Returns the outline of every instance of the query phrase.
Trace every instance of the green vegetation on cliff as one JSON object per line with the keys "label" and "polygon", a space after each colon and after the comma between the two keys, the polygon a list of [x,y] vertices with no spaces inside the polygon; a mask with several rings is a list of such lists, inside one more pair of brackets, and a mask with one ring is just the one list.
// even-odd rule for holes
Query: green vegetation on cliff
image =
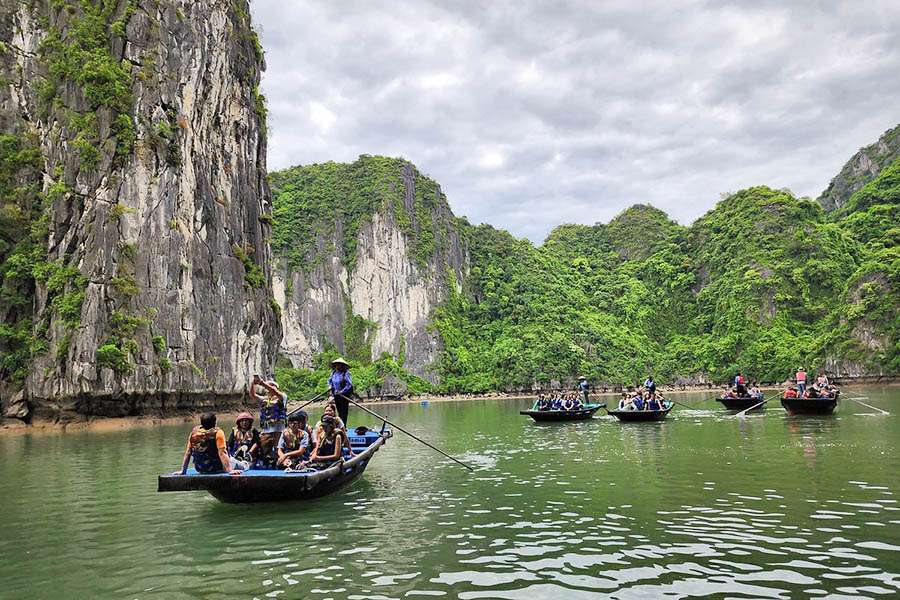
{"label": "green vegetation on cliff", "polygon": [[392,217],[412,243],[412,252],[419,266],[423,266],[439,244],[443,243],[442,224],[434,220],[435,212],[446,208],[446,200],[435,182],[419,173],[409,162],[402,159],[363,155],[355,163],[345,164],[332,162],[295,167],[273,173],[269,175],[274,201],[274,223],[272,243],[275,255],[284,258],[292,270],[302,270],[307,273],[333,252],[350,271],[355,264],[358,235],[363,223],[370,222],[376,212],[383,211]]}
{"label": "green vegetation on cliff", "polygon": [[[857,191],[840,210],[829,216],[817,202],[763,186],[732,193],[689,227],[679,225],[653,206],[633,205],[607,224],[558,226],[540,247],[487,225],[471,226],[463,218],[453,222],[469,253],[469,271],[459,290],[448,284],[448,298],[431,316],[443,344],[436,367],[442,391],[478,392],[571,380],[580,373],[597,382],[633,384],[650,372],[660,380],[727,380],[740,368],[753,380],[782,381],[800,365],[812,370],[840,365],[845,372],[898,372],[898,209],[900,160]],[[379,157],[363,157],[352,165],[325,164],[286,170],[271,176],[276,195],[275,226],[277,251],[305,270],[340,228],[341,257],[351,269],[359,225],[383,207],[402,208],[400,170],[407,162]],[[429,246],[434,238],[410,229],[411,243]],[[370,364],[360,355],[360,369]]]}

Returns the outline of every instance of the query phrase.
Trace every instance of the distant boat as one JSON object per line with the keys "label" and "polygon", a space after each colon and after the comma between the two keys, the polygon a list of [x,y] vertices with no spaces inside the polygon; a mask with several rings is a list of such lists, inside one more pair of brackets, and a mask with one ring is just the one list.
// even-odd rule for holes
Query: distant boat
{"label": "distant boat", "polygon": [[790,415],[825,415],[832,414],[836,408],[838,404],[840,392],[836,391],[834,397],[818,398],[788,398],[782,397],[781,404]]}
{"label": "distant boat", "polygon": [[519,414],[530,416],[537,422],[552,422],[571,421],[586,420],[591,418],[598,409],[607,407],[605,403],[584,404],[580,409],[574,410],[521,410]]}
{"label": "distant boat", "polygon": [[[724,396],[716,399],[719,402],[723,404],[726,409],[740,411],[748,409],[762,402],[763,398],[762,397],[744,396],[730,397]],[[761,410],[765,408],[765,403],[753,409],[756,410]]]}
{"label": "distant boat", "polygon": [[612,415],[624,422],[639,422],[664,421],[674,405],[670,404],[667,408],[660,410],[607,410],[608,414]]}
{"label": "distant boat", "polygon": [[238,503],[306,500],[320,497],[334,492],[350,484],[363,473],[375,453],[393,434],[388,428],[380,432],[369,430],[363,431],[351,431],[349,437],[355,456],[323,469],[298,472],[286,472],[282,470],[246,470],[241,475],[219,474],[199,474],[192,468],[185,475],[161,475],[158,479],[158,492],[171,492],[204,490],[224,503]]}

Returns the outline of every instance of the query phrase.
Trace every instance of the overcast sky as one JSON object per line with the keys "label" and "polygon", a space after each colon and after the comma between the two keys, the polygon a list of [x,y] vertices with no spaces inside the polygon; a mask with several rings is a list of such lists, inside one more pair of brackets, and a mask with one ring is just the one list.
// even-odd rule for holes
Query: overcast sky
{"label": "overcast sky", "polygon": [[692,1],[485,2],[311,1],[254,0],[253,17],[267,55],[263,86],[269,104],[269,170],[329,160],[352,161],[361,153],[406,157],[441,185],[455,213],[540,242],[556,224],[605,222],[633,203],[650,203],[686,225],[708,210],[727,192],[758,184],[789,188],[797,194],[817,197],[851,154],[900,121],[900,2],[757,2],[727,3]]}

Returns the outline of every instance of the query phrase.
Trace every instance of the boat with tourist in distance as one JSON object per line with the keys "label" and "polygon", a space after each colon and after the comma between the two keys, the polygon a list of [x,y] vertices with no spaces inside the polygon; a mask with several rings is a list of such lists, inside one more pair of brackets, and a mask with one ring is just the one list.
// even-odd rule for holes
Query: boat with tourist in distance
{"label": "boat with tourist in distance", "polygon": [[606,408],[606,403],[593,403],[581,405],[578,409],[570,410],[521,410],[519,414],[530,416],[537,422],[551,422],[574,421],[585,420],[589,419],[601,408]]}
{"label": "boat with tourist in distance", "polygon": [[789,415],[825,415],[832,414],[836,408],[839,401],[840,391],[835,391],[833,396],[813,398],[786,397],[782,396],[781,403]]}
{"label": "boat with tourist in distance", "polygon": [[722,404],[727,410],[742,411],[752,408],[755,410],[761,410],[765,408],[765,404],[759,404],[763,401],[763,397],[748,396],[733,396],[735,397],[723,396],[719,397],[715,400]]}
{"label": "boat with tourist in distance", "polygon": [[186,475],[161,475],[158,479],[158,492],[206,491],[220,501],[227,503],[239,503],[306,500],[320,497],[334,492],[350,484],[362,474],[377,451],[392,435],[391,430],[383,427],[381,431],[368,430],[364,426],[350,432],[349,439],[355,455],[318,470],[311,469],[295,471],[252,469],[244,471],[239,475],[231,475],[227,473],[211,474],[200,474],[191,468]]}
{"label": "boat with tourist in distance", "polygon": [[673,404],[670,403],[666,408],[659,410],[607,410],[607,413],[616,417],[622,422],[640,422],[661,421],[665,420],[669,412],[672,410]]}

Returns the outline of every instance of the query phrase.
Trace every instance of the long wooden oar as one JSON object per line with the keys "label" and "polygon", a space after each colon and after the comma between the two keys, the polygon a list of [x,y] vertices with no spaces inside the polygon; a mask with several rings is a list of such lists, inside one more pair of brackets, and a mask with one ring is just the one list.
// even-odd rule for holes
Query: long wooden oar
{"label": "long wooden oar", "polygon": [[764,397],[762,401],[748,408],[736,413],[736,417],[740,418],[744,418],[749,411],[759,407],[768,402],[768,399]]}
{"label": "long wooden oar", "polygon": [[298,407],[290,411],[287,416],[289,417],[298,412],[305,407],[319,399],[323,396],[328,393],[328,389],[309,400],[305,402]]}
{"label": "long wooden oar", "polygon": [[879,411],[883,415],[890,415],[890,413],[884,410],[862,402],[854,398],[846,398],[847,400],[851,400],[861,405],[871,409]]}
{"label": "long wooden oar", "polygon": [[359,408],[381,420],[409,436],[444,456],[474,472],[474,468],[459,460],[422,439],[404,429],[398,425],[390,421],[383,416],[365,407],[356,401],[345,396],[350,402]]}
{"label": "long wooden oar", "polygon": [[680,406],[694,410],[696,409],[696,407],[680,402],[676,401],[673,399],[665,398],[669,401]]}

